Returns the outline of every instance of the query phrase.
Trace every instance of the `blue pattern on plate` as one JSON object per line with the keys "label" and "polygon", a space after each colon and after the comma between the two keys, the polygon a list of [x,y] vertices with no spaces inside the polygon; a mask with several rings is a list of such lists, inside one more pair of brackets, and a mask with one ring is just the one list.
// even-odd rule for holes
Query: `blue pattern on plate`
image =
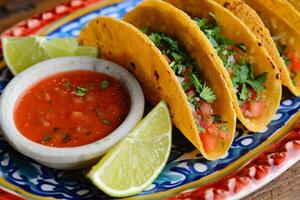
{"label": "blue pattern on plate", "polygon": [[[227,166],[260,144],[268,138],[288,121],[300,108],[300,98],[291,98],[282,101],[281,106],[271,124],[265,130],[258,134],[255,134],[245,131],[241,125],[238,125],[234,142],[227,154],[221,159],[217,161],[208,161],[204,159],[182,135],[177,129],[173,134],[173,148],[168,163],[161,174],[149,188],[140,195],[150,194],[174,188],[197,180]],[[17,152],[0,137],[0,173],[3,178],[27,191],[42,196],[47,196],[62,199],[111,199],[103,194],[86,179],[84,177],[85,171],[80,170],[74,171],[66,171],[54,170],[41,165]],[[85,15],[66,24],[49,34],[52,37],[62,37],[77,36],[81,28],[88,22],[99,15],[105,15],[119,18],[141,1],[139,0],[127,0],[127,1],[94,11]],[[0,72],[0,93],[5,86],[12,77],[7,68]]]}

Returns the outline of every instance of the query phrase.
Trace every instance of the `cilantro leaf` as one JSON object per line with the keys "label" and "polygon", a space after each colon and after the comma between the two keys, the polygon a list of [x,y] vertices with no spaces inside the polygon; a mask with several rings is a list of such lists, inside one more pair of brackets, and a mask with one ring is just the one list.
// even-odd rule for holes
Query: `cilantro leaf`
{"label": "cilantro leaf", "polygon": [[205,130],[200,124],[197,120],[194,120],[197,128],[198,133],[204,133],[205,131]]}
{"label": "cilantro leaf", "polygon": [[263,91],[265,87],[264,86],[265,81],[266,83],[267,77],[267,72],[265,72],[261,74],[257,76],[258,77],[254,80],[247,80],[246,82],[254,89],[256,93],[259,93]]}
{"label": "cilantro leaf", "polygon": [[140,31],[145,34],[147,34],[149,30],[147,27],[143,27],[145,28],[141,28]]}
{"label": "cilantro leaf", "polygon": [[202,85],[200,81],[196,75],[193,73],[191,72],[190,71],[189,76],[191,79],[191,81],[195,88],[198,93],[200,94],[202,91],[203,86]]}
{"label": "cilantro leaf", "polygon": [[212,89],[208,87],[205,85],[204,85],[202,90],[200,94],[200,97],[205,100],[205,101],[209,103],[213,103],[216,99],[216,97]]}
{"label": "cilantro leaf", "polygon": [[244,100],[244,101],[248,99],[248,95],[249,91],[245,83],[244,83],[242,87],[241,94],[240,92],[239,98],[240,100]]}
{"label": "cilantro leaf", "polygon": [[76,92],[76,96],[82,97],[86,95],[86,92],[90,91],[86,88],[82,87],[77,87]]}

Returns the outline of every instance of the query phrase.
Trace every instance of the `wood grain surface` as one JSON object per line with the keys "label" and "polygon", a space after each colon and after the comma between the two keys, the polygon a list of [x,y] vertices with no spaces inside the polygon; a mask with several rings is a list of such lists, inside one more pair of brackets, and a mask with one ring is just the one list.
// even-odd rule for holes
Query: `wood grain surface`
{"label": "wood grain surface", "polygon": [[[242,200],[300,200],[300,161],[298,163],[264,187]],[[33,15],[44,11],[60,3],[65,2],[70,0],[9,0],[0,0],[0,32],[13,25],[23,19],[25,19]],[[24,6],[25,10],[20,9],[15,12],[11,12],[11,14],[1,17],[1,15],[9,9],[15,9],[13,3],[14,1],[17,3],[28,1],[32,4],[29,6]],[[10,3],[10,7],[6,8],[7,3]],[[0,199],[2,199],[1,195]]]}

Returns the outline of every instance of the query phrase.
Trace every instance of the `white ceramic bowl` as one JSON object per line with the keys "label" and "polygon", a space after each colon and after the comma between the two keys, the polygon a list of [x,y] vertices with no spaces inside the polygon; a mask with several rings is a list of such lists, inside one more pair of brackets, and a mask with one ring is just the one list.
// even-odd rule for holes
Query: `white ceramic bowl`
{"label": "white ceramic bowl", "polygon": [[[144,107],[144,96],[141,87],[137,81],[127,70],[116,64],[105,60],[89,57],[65,57],[45,61],[35,65],[15,77],[7,86],[1,97],[0,108],[1,110],[0,121],[4,137],[13,147],[23,154],[46,166],[58,169],[76,169],[86,167],[96,163],[103,154],[110,148],[124,137],[136,124],[143,117]],[[14,122],[14,110],[16,102],[26,89],[41,79],[45,78],[50,75],[71,70],[92,70],[107,74],[117,79],[129,91],[130,101],[130,109],[128,114],[123,123],[113,132],[104,138],[93,143],[86,145],[77,147],[63,148],[50,147],[39,144],[32,141],[23,136],[17,129]]]}

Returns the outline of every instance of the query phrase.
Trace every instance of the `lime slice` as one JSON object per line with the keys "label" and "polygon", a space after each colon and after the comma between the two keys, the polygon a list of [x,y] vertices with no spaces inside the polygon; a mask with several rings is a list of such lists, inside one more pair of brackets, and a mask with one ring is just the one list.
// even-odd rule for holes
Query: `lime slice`
{"label": "lime slice", "polygon": [[87,56],[98,57],[98,49],[89,47],[87,46],[78,46],[78,48],[76,52],[76,55],[79,56]]}
{"label": "lime slice", "polygon": [[78,44],[76,39],[74,38],[53,38],[53,39],[45,41],[46,42],[42,43],[44,49],[47,55],[51,58],[61,57],[68,56],[76,55],[76,52],[78,48]]}
{"label": "lime slice", "polygon": [[168,159],[171,148],[171,139],[172,125],[168,108],[165,102],[161,102],[140,122],[136,126],[121,142],[116,145],[102,158],[98,164],[94,166],[87,176],[97,187],[107,194],[114,197],[124,197],[134,195],[139,193],[146,189],[155,179],[160,174]]}
{"label": "lime slice", "polygon": [[83,47],[79,46],[75,38],[52,38],[33,36],[28,37],[7,37],[2,39],[3,49],[4,58],[7,65],[13,74],[17,74],[31,66],[42,61],[52,58],[68,56],[90,56],[97,57],[98,53],[97,49],[93,47]]}
{"label": "lime slice", "polygon": [[40,42],[38,38],[36,37],[28,37],[20,38],[22,37],[17,37],[15,38],[4,38],[2,41],[4,58],[6,63],[12,72],[15,74],[19,73],[27,68],[48,58],[45,52],[41,46],[40,47]]}

